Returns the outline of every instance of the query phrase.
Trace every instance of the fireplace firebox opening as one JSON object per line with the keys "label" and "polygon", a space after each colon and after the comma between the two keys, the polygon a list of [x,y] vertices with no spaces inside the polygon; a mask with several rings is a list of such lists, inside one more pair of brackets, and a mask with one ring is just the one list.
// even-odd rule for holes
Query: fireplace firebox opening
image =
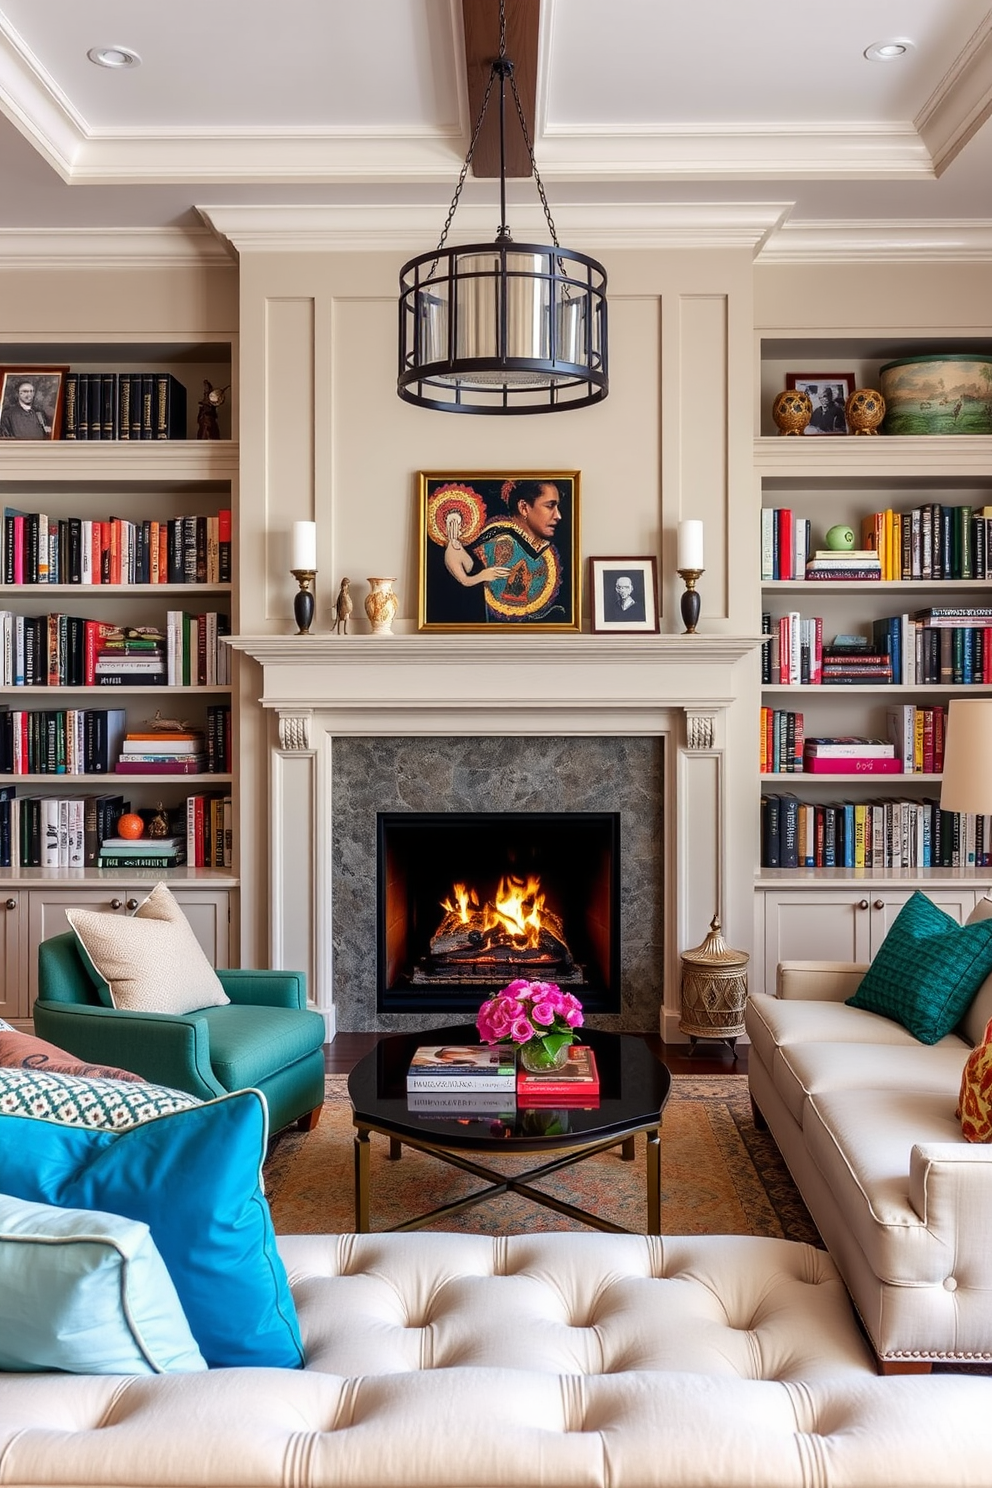
{"label": "fireplace firebox opening", "polygon": [[620,815],[611,812],[401,813],[377,815],[377,1011],[414,1013],[459,1011],[472,1015],[487,995],[517,977],[555,982],[576,993],[589,1013],[620,1012]]}

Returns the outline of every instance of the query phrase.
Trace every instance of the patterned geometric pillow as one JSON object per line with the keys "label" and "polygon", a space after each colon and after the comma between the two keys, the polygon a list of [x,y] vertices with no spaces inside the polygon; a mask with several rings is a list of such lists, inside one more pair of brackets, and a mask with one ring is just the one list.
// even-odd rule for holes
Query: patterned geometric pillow
{"label": "patterned geometric pillow", "polygon": [[52,1072],[135,1082],[141,1082],[142,1076],[110,1066],[88,1063],[33,1035],[0,1026],[0,1067],[18,1067],[26,1069],[43,1069]]}
{"label": "patterned geometric pillow", "polygon": [[96,1129],[120,1130],[138,1125],[160,1116],[202,1104],[198,1099],[184,1092],[143,1082],[92,1079],[42,1070],[0,1067],[0,1114],[27,1116],[64,1125],[78,1125]]}
{"label": "patterned geometric pillow", "polygon": [[962,1125],[962,1133],[967,1141],[977,1143],[992,1143],[992,1019],[986,1027],[983,1041],[972,1050],[963,1069],[958,1108],[956,1114]]}

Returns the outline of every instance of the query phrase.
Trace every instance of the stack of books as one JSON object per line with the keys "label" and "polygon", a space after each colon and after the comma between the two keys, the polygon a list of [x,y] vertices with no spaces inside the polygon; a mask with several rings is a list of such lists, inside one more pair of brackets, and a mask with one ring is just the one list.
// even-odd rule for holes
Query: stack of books
{"label": "stack of books", "polygon": [[116,768],[118,773],[131,774],[186,775],[204,773],[206,766],[205,738],[203,732],[190,730],[128,732],[125,736],[122,751]]}
{"label": "stack of books", "polygon": [[514,1049],[503,1046],[473,1045],[429,1045],[416,1048],[406,1078],[408,1109],[427,1115],[461,1117],[476,1114],[512,1112],[515,1108],[516,1066]]}
{"label": "stack of books", "polygon": [[99,849],[98,866],[104,868],[143,868],[166,869],[181,866],[186,863],[186,845],[184,836],[171,835],[166,837],[130,839],[115,837],[106,838]]}
{"label": "stack of books", "polygon": [[100,686],[164,686],[168,681],[164,632],[153,626],[124,627],[100,625],[101,633],[97,638],[93,674],[94,684]]}
{"label": "stack of books", "polygon": [[805,566],[805,579],[812,581],[866,580],[881,580],[883,575],[881,560],[877,551],[870,548],[843,550],[816,550]]}
{"label": "stack of books", "polygon": [[808,738],[804,746],[803,765],[804,773],[854,775],[881,774],[898,774],[903,772],[902,757],[897,757],[895,744],[889,741],[851,736],[827,738]]}
{"label": "stack of books", "polygon": [[517,1073],[516,1092],[518,1105],[527,1107],[542,1106],[595,1108],[599,1105],[600,1091],[599,1075],[593,1051],[589,1046],[574,1044],[569,1046],[567,1062],[561,1068],[543,1073],[531,1072],[521,1066]]}
{"label": "stack of books", "polygon": [[896,674],[894,659],[878,642],[870,646],[867,637],[860,635],[837,635],[831,644],[823,647],[820,685],[845,686],[891,684]]}

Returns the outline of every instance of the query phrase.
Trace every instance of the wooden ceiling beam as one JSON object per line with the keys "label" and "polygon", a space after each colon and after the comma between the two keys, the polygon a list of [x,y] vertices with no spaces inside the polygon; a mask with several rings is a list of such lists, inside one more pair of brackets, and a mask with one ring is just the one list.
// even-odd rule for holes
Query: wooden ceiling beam
{"label": "wooden ceiling beam", "polygon": [[[470,124],[474,129],[494,61],[499,56],[499,0],[462,0]],[[506,20],[506,56],[514,65],[514,76],[531,139],[534,135],[540,0],[505,0]],[[494,85],[486,116],[473,159],[473,175],[479,178],[498,178],[500,174],[498,80]],[[531,175],[531,166],[510,88],[507,84],[505,117],[506,173],[508,178],[524,178]]]}

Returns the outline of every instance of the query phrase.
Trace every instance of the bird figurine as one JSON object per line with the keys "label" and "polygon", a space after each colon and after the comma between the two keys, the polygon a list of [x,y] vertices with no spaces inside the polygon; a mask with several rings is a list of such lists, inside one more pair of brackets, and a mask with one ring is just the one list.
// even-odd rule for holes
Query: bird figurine
{"label": "bird figurine", "polygon": [[336,617],[334,628],[336,633],[348,635],[348,622],[353,610],[353,602],[350,592],[350,581],[349,577],[344,577],[341,582],[335,605]]}

